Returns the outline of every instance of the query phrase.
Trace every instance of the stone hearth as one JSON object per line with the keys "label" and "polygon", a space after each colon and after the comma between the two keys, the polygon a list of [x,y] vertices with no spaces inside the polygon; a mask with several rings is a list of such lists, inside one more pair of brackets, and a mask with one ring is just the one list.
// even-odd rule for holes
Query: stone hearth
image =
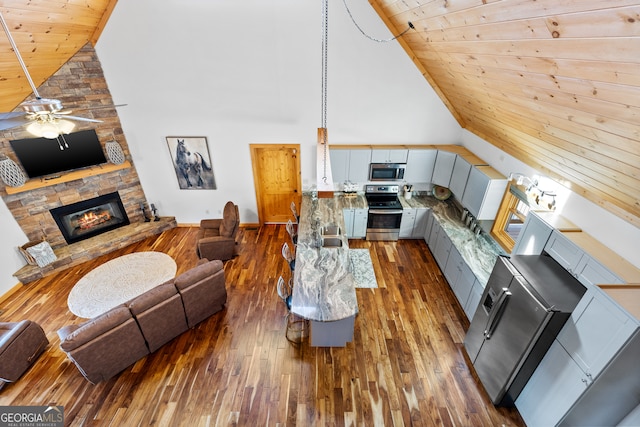
{"label": "stone hearth", "polygon": [[109,231],[89,239],[54,249],[56,255],[58,259],[53,263],[41,268],[36,265],[26,265],[13,275],[19,279],[21,283],[26,284],[100,256],[129,245],[177,226],[176,222],[174,217],[162,217],[160,221],[142,222],[135,223]]}

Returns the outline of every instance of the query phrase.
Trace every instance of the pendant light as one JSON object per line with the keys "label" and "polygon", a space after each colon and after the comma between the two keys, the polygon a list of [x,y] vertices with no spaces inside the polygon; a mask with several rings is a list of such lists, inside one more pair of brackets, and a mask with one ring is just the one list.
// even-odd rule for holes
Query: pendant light
{"label": "pendant light", "polygon": [[323,0],[322,15],[322,67],[321,78],[322,82],[321,87],[321,126],[318,130],[317,137],[317,187],[318,197],[323,198],[332,198],[334,195],[334,190],[328,146],[327,119],[327,80],[328,38],[328,0]]}

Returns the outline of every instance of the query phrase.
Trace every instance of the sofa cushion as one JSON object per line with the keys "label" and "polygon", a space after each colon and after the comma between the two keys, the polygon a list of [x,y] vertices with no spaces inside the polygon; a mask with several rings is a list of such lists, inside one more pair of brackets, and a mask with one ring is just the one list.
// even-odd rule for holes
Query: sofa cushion
{"label": "sofa cushion", "polygon": [[229,201],[225,205],[223,212],[223,218],[220,227],[220,235],[224,237],[232,237],[236,227],[237,220],[236,214],[236,210],[235,206],[233,202]]}
{"label": "sofa cushion", "polygon": [[124,305],[120,305],[99,316],[84,323],[64,337],[61,336],[61,341],[60,346],[63,350],[68,351],[72,350],[85,343],[99,336],[132,318],[133,318],[129,308]]}
{"label": "sofa cushion", "polygon": [[136,316],[146,310],[167,300],[178,293],[172,282],[167,282],[157,286],[134,298],[127,303],[126,304],[133,315]]}
{"label": "sofa cushion", "polygon": [[183,290],[196,283],[214,274],[223,268],[223,263],[219,260],[215,260],[202,264],[201,264],[183,273],[175,278],[175,285],[178,290]]}
{"label": "sofa cushion", "polygon": [[183,304],[182,299],[173,283],[165,283],[144,293],[127,303],[139,326],[143,334],[150,352],[154,352],[163,345],[184,332],[188,329],[186,316]]}

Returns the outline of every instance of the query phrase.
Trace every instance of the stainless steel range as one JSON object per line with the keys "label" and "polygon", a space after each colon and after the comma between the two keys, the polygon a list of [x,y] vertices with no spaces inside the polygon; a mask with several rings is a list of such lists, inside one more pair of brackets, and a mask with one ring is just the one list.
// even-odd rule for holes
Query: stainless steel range
{"label": "stainless steel range", "polygon": [[399,189],[399,185],[367,185],[365,188],[365,195],[369,206],[367,226],[366,240],[391,241],[398,241],[403,209],[397,195]]}

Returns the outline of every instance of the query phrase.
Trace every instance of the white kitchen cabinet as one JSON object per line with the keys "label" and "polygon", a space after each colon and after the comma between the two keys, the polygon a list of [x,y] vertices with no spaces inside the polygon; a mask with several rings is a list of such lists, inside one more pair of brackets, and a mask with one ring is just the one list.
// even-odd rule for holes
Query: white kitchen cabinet
{"label": "white kitchen cabinet", "polygon": [[405,181],[412,184],[423,183],[431,183],[437,152],[437,150],[433,149],[410,149],[407,158],[405,174]]}
{"label": "white kitchen cabinet", "polygon": [[502,175],[494,169],[488,166],[476,166],[471,168],[465,189],[461,201],[463,206],[467,208],[474,217],[478,220],[494,220],[497,212],[502,200],[508,182],[507,178]]}
{"label": "white kitchen cabinet", "polygon": [[512,254],[516,255],[538,255],[542,253],[548,240],[554,229],[533,211],[529,211],[526,218],[517,240],[512,250]]}
{"label": "white kitchen cabinet", "polygon": [[[516,401],[515,404],[527,425],[557,425],[583,394],[599,381],[601,373],[606,376],[606,370],[619,360],[618,356],[639,329],[638,321],[623,310],[595,286],[587,291],[574,310],[571,317],[562,329]],[[636,358],[625,354],[625,359],[632,359],[631,363],[625,360],[625,364],[635,365]],[[638,375],[633,366],[629,372],[630,375]]]}
{"label": "white kitchen cabinet", "polygon": [[347,208],[343,210],[343,216],[346,228],[345,233],[348,238],[362,238],[366,237],[366,233],[368,210],[359,208]]}
{"label": "white kitchen cabinet", "polygon": [[560,231],[554,230],[551,235],[545,246],[545,251],[583,284],[586,286],[594,286],[598,284],[621,284],[626,282],[622,278],[585,252],[577,245],[568,238]]}
{"label": "white kitchen cabinet", "polygon": [[371,149],[352,149],[330,148],[330,158],[333,181],[337,183],[341,183],[346,181],[350,181],[356,183],[360,182],[363,183],[368,181],[369,173],[369,166],[371,162]]}
{"label": "white kitchen cabinet", "polygon": [[335,183],[342,183],[349,180],[349,166],[350,150],[342,149],[330,149],[330,160],[331,166],[332,178]]}
{"label": "white kitchen cabinet", "polygon": [[476,278],[469,266],[468,266],[455,246],[452,245],[444,270],[444,274],[461,307],[465,308],[476,279]]}
{"label": "white kitchen cabinet", "polygon": [[375,149],[375,148],[371,150],[371,163],[407,163],[408,149]]}
{"label": "white kitchen cabinet", "polygon": [[617,352],[638,328],[638,321],[617,305],[598,287],[590,287],[576,307],[557,337],[557,341],[562,345],[589,378],[596,377]]}
{"label": "white kitchen cabinet", "polygon": [[424,235],[423,237],[426,244],[429,245],[429,239],[435,220],[433,213],[431,209],[427,209],[426,216],[426,222]]}
{"label": "white kitchen cabinet", "polygon": [[425,237],[426,228],[427,226],[428,214],[430,210],[429,208],[405,208],[403,211],[399,235],[400,238],[413,239],[420,239]]}
{"label": "white kitchen cabinet", "polygon": [[415,239],[420,239],[424,237],[426,230],[429,216],[430,208],[416,208],[416,212],[413,232],[411,237]]}
{"label": "white kitchen cabinet", "polygon": [[584,392],[591,381],[578,366],[558,341],[554,341],[535,371],[516,400],[515,404],[520,414],[528,426],[555,426]]}
{"label": "white kitchen cabinet", "polygon": [[455,161],[456,157],[455,153],[439,150],[438,149],[431,182],[435,185],[445,187],[449,187]]}
{"label": "white kitchen cabinet", "polygon": [[457,154],[454,164],[452,175],[450,181],[449,188],[454,195],[456,196],[458,200],[461,200],[467,183],[471,168],[471,164],[461,156]]}
{"label": "white kitchen cabinet", "polygon": [[450,287],[455,291],[455,286],[458,280],[459,275],[461,271],[461,265],[464,264],[462,257],[456,247],[451,246],[447,260],[442,270],[445,277]]}
{"label": "white kitchen cabinet", "polygon": [[484,292],[484,288],[480,282],[476,279],[473,283],[471,290],[464,308],[465,314],[470,321],[472,319],[479,304],[483,293]]}
{"label": "white kitchen cabinet", "polygon": [[434,255],[435,255],[435,251],[438,239],[440,232],[443,232],[441,226],[435,217],[432,222],[432,226],[428,239],[427,243],[429,248]]}
{"label": "white kitchen cabinet", "polygon": [[404,208],[403,211],[400,227],[399,238],[411,238],[413,235],[413,230],[415,222],[416,212],[415,208]]}
{"label": "white kitchen cabinet", "polygon": [[439,231],[434,253],[434,257],[441,270],[444,270],[452,247],[452,243],[449,237],[442,227]]}

